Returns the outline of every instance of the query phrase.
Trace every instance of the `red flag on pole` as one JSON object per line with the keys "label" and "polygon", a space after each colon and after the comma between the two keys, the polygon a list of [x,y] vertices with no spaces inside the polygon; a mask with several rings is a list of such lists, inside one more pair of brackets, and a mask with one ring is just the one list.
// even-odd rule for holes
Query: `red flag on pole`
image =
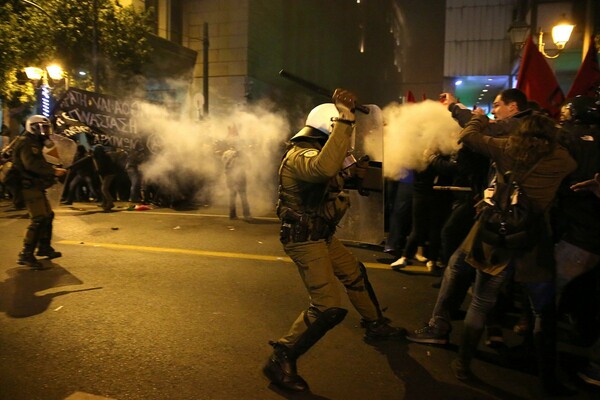
{"label": "red flag on pole", "polygon": [[406,102],[411,103],[415,103],[416,101],[416,100],[413,93],[409,90],[407,93],[406,100]]}
{"label": "red flag on pole", "polygon": [[598,60],[598,51],[592,38],[585,57],[579,69],[569,92],[568,93],[567,98],[571,98],[580,95],[592,97],[595,97],[596,93],[596,89],[600,86],[600,68]]}
{"label": "red flag on pole", "polygon": [[535,101],[553,117],[557,118],[560,113],[560,108],[565,98],[561,88],[558,83],[554,73],[543,56],[539,51],[534,43],[531,34],[526,42],[517,78],[517,88],[523,91],[529,100]]}

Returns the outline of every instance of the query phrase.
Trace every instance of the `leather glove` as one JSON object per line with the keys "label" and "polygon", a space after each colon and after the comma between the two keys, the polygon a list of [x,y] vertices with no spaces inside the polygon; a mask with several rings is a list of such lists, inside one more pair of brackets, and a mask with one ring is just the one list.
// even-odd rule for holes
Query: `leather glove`
{"label": "leather glove", "polygon": [[333,93],[332,100],[339,112],[339,118],[344,120],[351,121],[351,122],[355,121],[355,110],[357,101],[357,97],[351,92],[341,88],[337,88]]}
{"label": "leather glove", "polygon": [[356,162],[355,167],[355,176],[361,180],[364,179],[367,173],[369,167],[369,163],[370,159],[368,155],[364,155]]}

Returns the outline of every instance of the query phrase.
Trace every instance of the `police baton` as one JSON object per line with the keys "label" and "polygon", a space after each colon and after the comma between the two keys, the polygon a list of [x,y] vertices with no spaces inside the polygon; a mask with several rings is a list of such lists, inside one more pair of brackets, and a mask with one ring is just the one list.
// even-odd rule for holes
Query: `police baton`
{"label": "police baton", "polygon": [[[321,87],[314,83],[297,76],[286,71],[283,68],[279,73],[280,76],[287,79],[292,81],[316,93],[326,97],[331,98],[334,91]],[[364,105],[356,104],[355,109],[365,114],[370,114],[370,109]]]}

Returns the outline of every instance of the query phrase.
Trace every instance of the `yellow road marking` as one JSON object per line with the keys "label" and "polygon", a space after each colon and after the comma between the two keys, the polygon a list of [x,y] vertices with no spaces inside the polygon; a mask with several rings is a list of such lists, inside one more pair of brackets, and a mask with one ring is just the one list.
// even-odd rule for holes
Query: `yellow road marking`
{"label": "yellow road marking", "polygon": [[[255,254],[211,251],[175,248],[171,248],[148,246],[144,246],[121,244],[90,242],[84,242],[69,240],[63,240],[55,243],[63,245],[73,245],[104,248],[121,250],[142,251],[165,253],[172,253],[203,256],[226,258],[245,259],[262,261],[285,262],[290,263],[293,261],[286,256],[281,257]],[[366,267],[376,269],[390,269],[389,265],[385,264],[368,262],[364,263]],[[424,269],[417,267],[407,267],[406,270],[412,270],[416,271]]]}
{"label": "yellow road marking", "polygon": [[77,241],[63,240],[56,243],[70,245],[81,245],[89,247],[95,247],[115,249],[141,251],[184,254],[217,257],[227,258],[248,259],[263,261],[278,261],[291,262],[290,258],[284,257],[270,256],[253,254],[224,252],[199,250],[145,246],[118,244],[107,243],[85,242],[84,243]]}

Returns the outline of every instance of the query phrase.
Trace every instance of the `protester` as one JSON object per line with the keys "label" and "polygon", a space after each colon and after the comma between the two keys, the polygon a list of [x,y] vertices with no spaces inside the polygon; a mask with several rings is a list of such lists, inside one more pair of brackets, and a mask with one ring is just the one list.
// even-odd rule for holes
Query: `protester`
{"label": "protester", "polygon": [[51,245],[54,214],[47,199],[45,190],[55,184],[55,178],[66,174],[66,169],[54,167],[46,161],[43,155],[43,146],[51,147],[52,143],[49,139],[52,125],[46,116],[35,115],[27,119],[25,128],[26,134],[19,137],[14,147],[13,154],[14,167],[19,171],[21,177],[20,182],[21,190],[30,219],[30,223],[25,236],[23,249],[19,254],[18,263],[36,269],[43,268],[34,255],[34,251],[37,247],[37,256],[44,257],[51,259],[61,257],[61,253],[55,250]]}
{"label": "protester", "polygon": [[555,247],[556,268],[557,272],[556,282],[557,304],[562,312],[568,313],[574,330],[589,343],[595,342],[588,351],[589,364],[577,374],[587,383],[600,386],[600,342],[596,320],[590,313],[598,312],[598,304],[593,302],[595,285],[586,286],[582,291],[581,284],[574,290],[566,290],[575,283],[575,279],[593,271],[597,274],[600,263],[600,187],[600,142],[600,110],[594,98],[578,96],[565,102],[561,115],[561,141],[578,164],[577,169],[565,179],[565,184],[558,196],[556,223],[559,240]]}
{"label": "protester", "polygon": [[[431,318],[425,326],[407,335],[407,339],[417,343],[430,344],[448,344],[450,333],[452,329],[451,320],[452,314],[459,309],[474,278],[475,271],[465,261],[466,253],[459,248],[451,256],[443,276],[441,285]],[[483,128],[485,133],[491,137],[503,137],[519,126],[523,117],[530,114],[526,109],[528,100],[522,91],[515,89],[506,89],[496,96],[492,111],[496,121],[489,124]],[[470,120],[474,114],[471,110],[458,103],[456,98],[450,93],[442,93],[444,103],[461,126],[465,126]],[[501,340],[501,332],[493,328],[491,336],[495,340]],[[488,168],[484,171],[477,171],[476,174],[487,173]],[[479,181],[476,191],[481,188]],[[471,227],[474,221],[470,219]],[[483,179],[479,176],[476,180]]]}
{"label": "protester", "polygon": [[[323,104],[313,109],[307,117],[306,126],[293,137],[279,168],[279,197],[277,212],[281,222],[280,239],[286,252],[298,267],[298,271],[309,293],[310,305],[295,321],[286,335],[271,343],[274,350],[263,370],[264,374],[276,385],[290,391],[306,391],[309,385],[297,372],[296,361],[330,330],[345,318],[347,310],[342,307],[340,281],[344,286],[350,301],[362,317],[367,338],[376,339],[402,335],[404,330],[390,326],[382,314],[364,267],[335,236],[336,227],[349,205],[348,195],[343,191],[344,179],[351,176],[349,169],[342,169],[349,150],[355,119],[356,95],[342,89],[336,89],[332,98],[335,104]],[[354,171],[360,176],[360,171]]]}
{"label": "protester", "polygon": [[412,229],[412,207],[413,187],[414,171],[408,170],[406,176],[392,183],[393,202],[392,208],[389,214],[388,225],[388,235],[385,243],[384,252],[392,255],[395,257],[400,257],[406,245],[407,239]]}
{"label": "protester", "polygon": [[101,145],[96,145],[93,150],[93,156],[95,165],[101,180],[102,201],[100,207],[106,212],[111,211],[114,206],[114,199],[111,192],[111,185],[118,171],[116,163],[113,160]]}
{"label": "protester", "polygon": [[69,169],[69,179],[65,180],[68,182],[65,199],[62,203],[64,205],[71,205],[76,198],[78,198],[82,186],[85,186],[86,190],[86,202],[91,197],[95,199],[99,199],[94,183],[94,178],[96,171],[92,157],[83,145],[78,145],[76,151],[73,161]]}
{"label": "protester", "polygon": [[600,226],[597,222],[600,218],[600,203],[593,193],[582,191],[574,192],[568,188],[573,184],[593,178],[594,174],[600,170],[600,114],[594,99],[579,96],[567,101],[561,115],[560,141],[568,150],[577,163],[577,168],[565,181],[565,188],[559,192],[557,210],[556,223],[560,241],[556,245],[555,254],[557,261],[557,293],[559,297],[567,284],[578,276],[594,268],[600,261]]}
{"label": "protester", "polygon": [[467,261],[477,270],[472,299],[464,322],[465,326],[457,359],[452,362],[453,371],[458,379],[471,379],[470,365],[480,339],[486,317],[494,305],[501,287],[513,274],[516,281],[521,282],[528,293],[536,320],[534,334],[536,357],[542,392],[544,396],[570,393],[556,378],[556,322],[554,298],[554,262],[552,254],[552,238],[549,230],[548,210],[564,177],[575,169],[576,164],[565,149],[557,143],[557,133],[553,121],[548,117],[535,113],[524,118],[518,129],[507,137],[493,138],[482,134],[488,123],[487,116],[475,115],[460,134],[462,143],[477,152],[485,155],[495,162],[497,174],[505,174],[510,171],[522,190],[531,200],[536,212],[544,218],[534,246],[520,251],[516,251],[482,242],[478,234],[478,224],[474,225],[461,248],[467,255]]}
{"label": "protester", "polygon": [[5,195],[12,199],[13,205],[15,210],[22,210],[26,208],[21,188],[17,179],[11,179],[7,176],[14,162],[13,159],[13,155],[14,147],[17,142],[18,136],[5,146],[2,149],[0,153],[0,166],[2,169],[1,174],[2,172],[3,178],[2,187]]}
{"label": "protester", "polygon": [[134,203],[139,203],[143,201],[144,187],[142,174],[139,167],[145,160],[146,156],[144,146],[139,140],[128,153],[125,168],[130,181],[129,202]]}
{"label": "protester", "polygon": [[252,219],[247,195],[246,170],[248,164],[244,153],[241,149],[239,134],[234,124],[228,128],[229,130],[227,138],[221,145],[217,152],[221,157],[225,172],[226,182],[229,193],[229,218],[233,220],[238,219],[236,207],[237,197],[239,196],[241,202],[244,219],[248,221]]}
{"label": "protester", "polygon": [[433,272],[437,269],[441,246],[441,230],[450,211],[451,203],[451,194],[446,191],[436,192],[433,187],[434,183],[439,185],[446,186],[450,183],[450,176],[441,173],[429,164],[424,171],[415,172],[413,183],[412,214],[412,229],[401,257],[391,264],[392,269],[398,270],[407,266],[416,255],[418,246],[427,243],[426,258],[426,266],[429,272]]}

